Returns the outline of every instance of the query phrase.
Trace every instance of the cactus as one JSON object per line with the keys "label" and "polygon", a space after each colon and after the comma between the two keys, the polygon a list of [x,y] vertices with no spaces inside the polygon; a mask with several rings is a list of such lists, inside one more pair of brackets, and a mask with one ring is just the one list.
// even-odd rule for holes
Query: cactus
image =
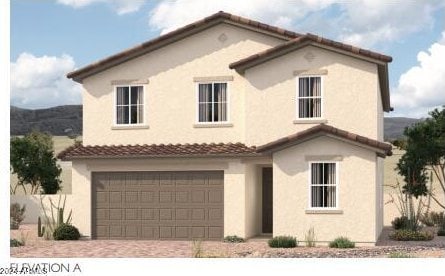
{"label": "cactus", "polygon": [[59,208],[58,211],[57,226],[60,226],[63,222],[63,210],[64,210],[63,208]]}
{"label": "cactus", "polygon": [[38,218],[38,223],[37,227],[38,229],[37,228],[38,232],[38,237],[43,237],[42,224],[40,216]]}

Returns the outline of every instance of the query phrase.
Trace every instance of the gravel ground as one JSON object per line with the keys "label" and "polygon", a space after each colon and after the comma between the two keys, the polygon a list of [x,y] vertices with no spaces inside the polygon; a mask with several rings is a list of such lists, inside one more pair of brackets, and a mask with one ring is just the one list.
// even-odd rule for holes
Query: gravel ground
{"label": "gravel ground", "polygon": [[[433,241],[423,242],[401,242],[388,240],[388,235],[392,230],[385,229],[377,246],[369,247],[361,247],[350,249],[333,249],[323,246],[309,248],[302,245],[296,248],[284,249],[269,248],[267,244],[267,238],[257,238],[251,239],[244,243],[233,244],[213,241],[203,242],[200,247],[202,257],[221,257],[282,258],[377,258],[388,257],[390,253],[400,252],[415,257],[445,257],[445,237],[435,237]],[[20,239],[24,237],[26,245],[21,247],[11,248],[11,257],[137,257],[192,257],[197,246],[190,241],[131,241],[121,240],[117,241],[95,240],[65,241],[47,241],[36,236],[36,225],[22,225],[19,230],[12,230],[10,237]]]}

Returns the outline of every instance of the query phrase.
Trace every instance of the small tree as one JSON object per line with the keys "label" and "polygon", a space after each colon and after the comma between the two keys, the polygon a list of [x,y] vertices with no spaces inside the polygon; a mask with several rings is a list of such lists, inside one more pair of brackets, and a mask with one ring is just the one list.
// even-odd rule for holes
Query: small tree
{"label": "small tree", "polygon": [[404,133],[407,138],[406,144],[404,146],[406,151],[399,161],[396,169],[403,177],[406,184],[402,187],[404,192],[417,198],[421,196],[429,195],[438,205],[445,209],[445,202],[441,202],[431,187],[429,189],[427,186],[428,179],[432,180],[428,175],[428,170],[431,170],[438,180],[441,192],[445,193],[445,107],[440,111],[437,109],[429,113],[432,117],[425,120],[405,129]]}
{"label": "small tree", "polygon": [[15,193],[18,186],[22,186],[26,194],[25,185],[31,185],[31,194],[36,194],[39,192],[46,194],[56,194],[61,188],[60,184],[61,182],[60,178],[61,170],[54,155],[53,143],[50,135],[38,132],[33,132],[21,138],[19,137],[15,137],[11,139],[10,155],[10,165],[13,173],[17,174],[18,182],[16,186],[12,189],[12,193]]}

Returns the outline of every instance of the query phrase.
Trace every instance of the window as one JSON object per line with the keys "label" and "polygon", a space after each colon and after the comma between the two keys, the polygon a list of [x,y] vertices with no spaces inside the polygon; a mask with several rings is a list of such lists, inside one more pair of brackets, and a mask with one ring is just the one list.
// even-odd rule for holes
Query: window
{"label": "window", "polygon": [[143,115],[144,111],[143,90],[143,86],[117,86],[116,89],[116,125],[124,125],[143,124],[144,122]]}
{"label": "window", "polygon": [[314,118],[322,118],[322,84],[321,77],[299,77],[298,80],[297,113],[299,119]]}
{"label": "window", "polygon": [[227,99],[227,83],[199,83],[198,86],[198,111],[197,118],[199,123],[218,122],[228,122]]}
{"label": "window", "polygon": [[338,167],[336,162],[310,162],[310,208],[337,208],[337,171]]}

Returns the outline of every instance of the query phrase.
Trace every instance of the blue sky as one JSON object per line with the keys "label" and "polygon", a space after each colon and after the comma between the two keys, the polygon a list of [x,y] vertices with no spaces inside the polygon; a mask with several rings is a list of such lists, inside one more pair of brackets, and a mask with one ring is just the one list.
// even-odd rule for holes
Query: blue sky
{"label": "blue sky", "polygon": [[329,0],[299,1],[287,1],[275,2],[271,7],[271,1],[262,0],[228,1],[184,0],[171,1],[117,0],[71,0],[33,1],[15,0],[11,4],[11,104],[28,108],[40,108],[63,104],[81,104],[80,86],[63,77],[67,72],[147,40],[218,11],[223,10],[302,33],[310,32],[391,55],[394,60],[390,65],[390,85],[392,93],[392,105],[397,109],[391,116],[424,117],[428,110],[445,103],[445,66],[437,62],[445,54],[445,5],[442,1],[416,2],[403,1],[403,6],[396,2],[360,0],[349,2]]}

